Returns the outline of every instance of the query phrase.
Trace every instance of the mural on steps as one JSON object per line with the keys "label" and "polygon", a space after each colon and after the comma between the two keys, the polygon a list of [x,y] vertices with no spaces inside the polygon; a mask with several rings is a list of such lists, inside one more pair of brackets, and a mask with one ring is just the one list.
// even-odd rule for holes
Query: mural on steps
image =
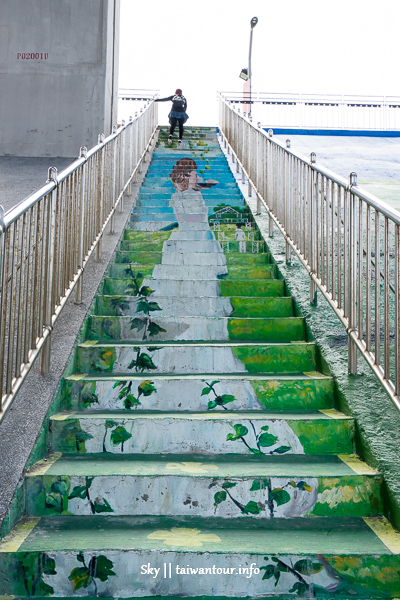
{"label": "mural on steps", "polygon": [[[10,595],[10,589],[20,597],[50,596],[59,597],[129,597],[129,590],[135,590],[135,597],[162,596],[168,590],[172,597],[189,596],[194,586],[203,597],[241,597],[251,587],[254,597],[303,598],[353,598],[369,600],[373,598],[394,598],[399,595],[400,584],[393,576],[400,568],[399,556],[385,556],[386,569],[380,570],[378,556],[358,555],[343,556],[327,553],[285,553],[277,555],[267,551],[263,556],[241,552],[229,554],[207,553],[204,549],[225,545],[219,531],[213,533],[197,528],[180,527],[144,533],[148,545],[152,544],[155,550],[126,550],[122,552],[110,550],[99,553],[91,551],[58,551],[52,553],[54,558],[43,552],[20,552],[15,555],[5,555],[2,562],[0,590],[3,595]],[[169,552],[156,552],[161,547],[167,547]],[[171,565],[171,579],[169,575],[169,565]]]}
{"label": "mural on steps", "polygon": [[[355,422],[335,408],[335,382],[323,365],[319,351],[293,301],[220,150],[213,128],[186,128],[183,147],[168,146],[163,130],[130,220],[88,318],[69,367],[27,471],[24,486],[26,518],[0,542],[0,595],[19,597],[183,597],[326,598],[400,598],[400,541],[383,514],[382,476],[355,456]],[[159,575],[142,571],[150,563]],[[170,563],[172,577],[162,576]]]}

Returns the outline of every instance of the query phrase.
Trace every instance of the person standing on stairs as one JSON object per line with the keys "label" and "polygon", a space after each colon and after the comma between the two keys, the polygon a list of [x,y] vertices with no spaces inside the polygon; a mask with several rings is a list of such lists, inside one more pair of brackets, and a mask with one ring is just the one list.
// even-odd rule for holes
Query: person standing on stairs
{"label": "person standing on stairs", "polygon": [[172,109],[168,116],[170,124],[170,131],[168,139],[168,144],[171,145],[172,143],[172,137],[176,126],[178,123],[179,131],[179,137],[178,144],[180,145],[182,142],[183,134],[184,130],[183,125],[187,121],[189,117],[186,112],[187,106],[187,102],[186,98],[182,95],[182,91],[180,88],[176,88],[175,95],[160,99],[156,99],[155,102],[172,101]]}

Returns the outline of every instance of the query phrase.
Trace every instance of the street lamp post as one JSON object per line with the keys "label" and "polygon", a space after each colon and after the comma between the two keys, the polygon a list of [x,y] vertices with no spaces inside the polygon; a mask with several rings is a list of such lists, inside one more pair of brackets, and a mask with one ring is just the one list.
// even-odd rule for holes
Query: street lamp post
{"label": "street lamp post", "polygon": [[253,30],[254,28],[258,22],[258,18],[257,17],[253,17],[250,22],[251,28],[250,37],[249,54],[248,67],[249,89],[249,112],[248,110],[249,117],[251,116],[252,108],[251,84],[251,75],[252,77],[251,64],[252,48]]}
{"label": "street lamp post", "polygon": [[[252,76],[251,67],[252,44],[253,32],[254,28],[258,22],[258,17],[253,17],[250,22],[251,27],[250,38],[249,55],[248,64],[248,68],[243,68],[239,76],[241,78],[245,81],[243,89],[244,111],[247,107],[246,99],[248,99],[249,103],[248,115],[251,117],[251,99],[252,101],[251,92],[251,74]],[[248,98],[245,97],[248,93]]]}

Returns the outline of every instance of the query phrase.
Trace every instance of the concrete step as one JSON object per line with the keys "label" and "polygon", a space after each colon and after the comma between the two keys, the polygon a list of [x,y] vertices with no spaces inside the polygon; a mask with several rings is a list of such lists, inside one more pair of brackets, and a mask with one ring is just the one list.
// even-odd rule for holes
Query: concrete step
{"label": "concrete step", "polygon": [[369,517],[382,514],[381,488],[382,476],[354,455],[324,456],[273,455],[269,457],[224,455],[217,457],[178,454],[166,457],[158,455],[101,455],[65,456],[53,454],[36,463],[28,472],[26,481],[27,511],[30,516],[75,515],[146,516],[191,516],[233,518],[247,516],[256,519],[285,519],[297,517]]}
{"label": "concrete step", "polygon": [[303,597],[352,598],[383,598],[400,596],[400,580],[393,575],[400,570],[397,534],[384,517],[355,518],[283,519],[232,519],[185,517],[117,517],[97,515],[83,516],[26,517],[22,520],[12,538],[5,538],[0,544],[0,594],[26,597],[32,595],[33,573],[49,597],[71,597],[71,587],[78,590],[79,581],[85,581],[81,594],[111,598],[132,597],[133,587],[136,597],[193,597],[193,593],[203,597],[291,597],[299,591]]}
{"label": "concrete step", "polygon": [[[242,341],[248,342],[257,341],[281,343],[307,340],[307,336],[304,319],[300,317],[248,318],[189,316],[164,316],[157,308],[159,302],[143,300],[139,303],[140,312],[134,313],[138,316],[104,316],[92,315],[89,319],[87,325],[87,336],[89,340],[118,341],[124,342],[129,341],[133,342],[147,340],[160,342],[167,341]],[[155,312],[144,313],[147,309]],[[125,306],[122,301],[118,306]]]}
{"label": "concrete step", "polygon": [[[160,264],[164,258],[168,258],[170,254],[181,254],[192,257],[195,255],[199,257],[204,257],[204,255],[223,255],[220,243],[213,238],[202,240],[183,240],[170,238],[163,246],[163,252],[141,251],[136,251],[134,243],[126,241],[121,242],[120,249],[115,256],[115,262],[136,262],[142,264]],[[252,265],[256,264],[260,265],[272,263],[272,258],[270,252],[248,253],[237,253],[226,254],[225,259],[228,265],[240,264],[243,265]]]}
{"label": "concrete step", "polygon": [[[157,296],[157,303],[161,310],[156,313],[165,316],[207,316],[211,314],[217,317],[226,317],[230,316],[246,318],[263,317],[261,318],[293,317],[293,300],[289,297],[267,298],[236,298],[193,296],[186,297],[182,296]],[[132,316],[138,314],[138,305],[141,301],[141,297],[125,295],[124,296],[98,295],[96,301],[96,307],[95,314],[101,316]],[[150,302],[152,294],[148,297]]]}
{"label": "concrete step", "polygon": [[189,412],[113,411],[86,411],[82,412],[66,411],[50,416],[49,440],[52,451],[68,454],[96,454],[100,453],[127,454],[147,454],[151,448],[151,454],[204,454],[209,455],[232,454],[267,456],[285,454],[329,455],[338,454],[352,454],[354,450],[354,420],[333,409],[320,411],[273,411],[207,412],[193,413]]}
{"label": "concrete step", "polygon": [[[195,280],[176,280],[169,282],[166,280],[157,280],[157,288],[151,296],[158,297],[192,297],[235,296],[242,297],[244,302],[246,297],[254,297],[261,298],[285,296],[285,285],[284,280],[268,279],[253,281],[237,281],[215,280],[208,279],[203,281]],[[109,274],[115,273],[115,277],[108,276],[103,282],[102,290],[103,294],[117,294],[119,295],[129,293],[131,282],[125,278],[123,279],[117,277],[117,269],[120,273],[120,277],[124,277],[127,270],[131,274],[128,266],[125,268],[118,264],[118,269],[114,266],[110,267]],[[144,279],[144,276],[138,280],[140,285],[144,285],[144,281],[153,289],[151,279]],[[149,265],[146,272],[151,274],[153,269],[153,265]],[[133,272],[136,273],[134,265],[132,265]]]}
{"label": "concrete step", "polygon": [[[195,251],[185,251],[177,252],[171,247],[167,246],[161,256],[154,256],[154,264],[172,265],[175,266],[207,266],[211,267],[216,266],[226,265],[227,261],[225,255],[221,250],[218,242],[209,240],[211,241],[202,242],[207,246],[209,251],[201,252]],[[122,263],[141,262],[140,257],[135,252],[117,251],[115,255],[115,263]],[[146,261],[153,257],[147,255]],[[187,245],[190,246],[190,241]]]}
{"label": "concrete step", "polygon": [[255,343],[249,344],[237,342],[191,343],[177,342],[165,343],[142,342],[113,344],[89,340],[78,345],[76,351],[76,364],[78,373],[114,373],[128,374],[133,372],[152,373],[150,372],[185,374],[208,373],[303,373],[317,370],[317,349],[315,344],[302,342],[290,343]]}
{"label": "concrete step", "polygon": [[81,410],[137,410],[192,411],[197,412],[218,411],[259,410],[263,408],[270,410],[301,410],[334,408],[334,385],[332,377],[315,372],[296,375],[255,375],[231,374],[227,375],[201,374],[188,376],[151,374],[149,380],[139,373],[132,373],[128,375],[96,374],[87,375],[73,374],[63,380],[62,395],[66,409]]}

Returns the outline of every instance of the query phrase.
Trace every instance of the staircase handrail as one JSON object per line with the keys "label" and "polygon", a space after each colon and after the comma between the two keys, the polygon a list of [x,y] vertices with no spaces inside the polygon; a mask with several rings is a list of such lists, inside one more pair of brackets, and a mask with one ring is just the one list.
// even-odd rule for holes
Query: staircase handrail
{"label": "staircase handrail", "polygon": [[[256,126],[220,94],[220,111],[219,126],[225,147],[242,172],[243,181],[247,177],[249,194],[256,193],[258,214],[264,206],[269,216],[269,234],[272,238],[274,223],[284,236],[286,243],[286,260],[288,264],[293,250],[310,275],[310,301],[315,304],[318,288],[345,328],[348,336],[348,370],[350,374],[357,374],[357,348],[375,374],[396,407],[400,411],[400,213],[379,199],[358,186],[356,173],[350,173],[349,181],[316,163],[315,152],[308,158],[290,149],[290,140],[286,140],[286,145],[273,138],[273,130],[263,131],[259,122]],[[379,279],[379,293],[376,294],[375,279]]]}
{"label": "staircase handrail", "polygon": [[100,261],[102,236],[107,226],[113,234],[116,208],[122,213],[124,193],[129,191],[152,143],[158,126],[158,105],[149,100],[145,106],[125,123],[113,127],[113,133],[105,138],[104,134],[99,134],[97,145],[90,149],[81,148],[79,158],[58,174],[56,167],[50,167],[47,183],[5,213],[0,205],[0,421],[11,404],[38,356],[42,355],[41,370],[46,375],[50,368],[51,336],[57,318],[75,287],[77,304],[81,303],[83,274],[88,261],[96,248],[96,259]]}

